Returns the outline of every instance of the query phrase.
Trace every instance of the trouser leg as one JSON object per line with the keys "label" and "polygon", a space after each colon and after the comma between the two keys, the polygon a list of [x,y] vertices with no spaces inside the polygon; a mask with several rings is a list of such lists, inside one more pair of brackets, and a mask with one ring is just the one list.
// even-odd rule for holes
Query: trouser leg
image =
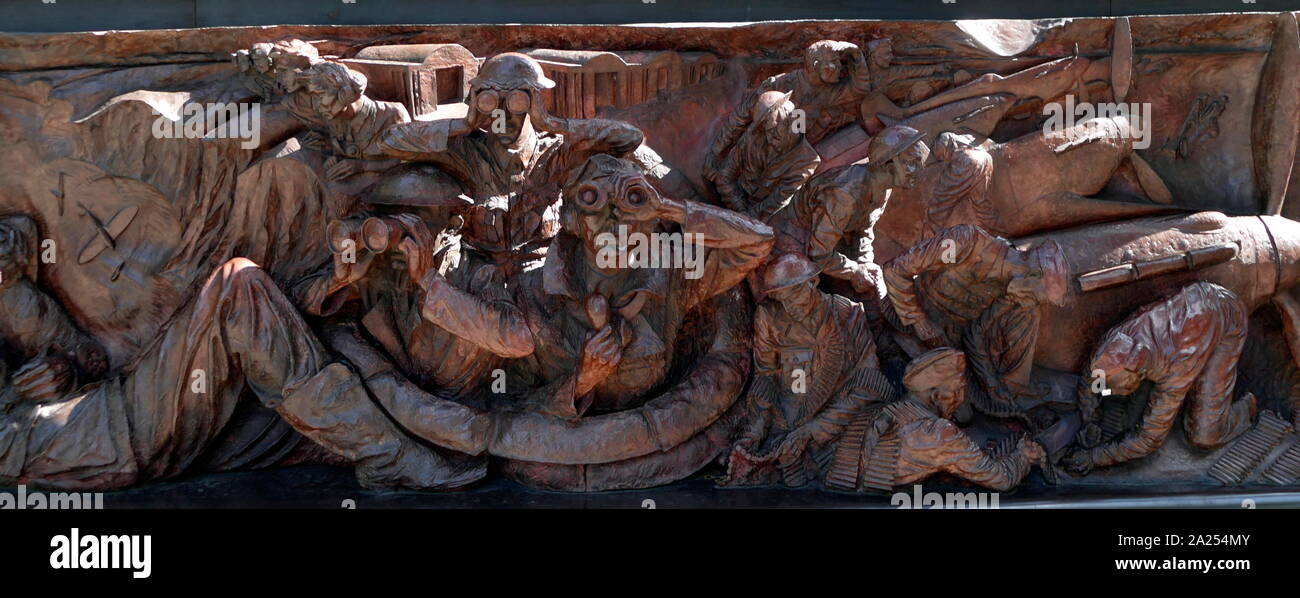
{"label": "trouser leg", "polygon": [[1211,348],[1211,354],[1201,372],[1192,393],[1184,420],[1185,431],[1189,443],[1199,448],[1208,449],[1218,447],[1247,430],[1253,421],[1257,408],[1256,402],[1253,396],[1241,401],[1233,401],[1237,367],[1246,340],[1246,330],[1244,326],[1229,329],[1221,340]]}

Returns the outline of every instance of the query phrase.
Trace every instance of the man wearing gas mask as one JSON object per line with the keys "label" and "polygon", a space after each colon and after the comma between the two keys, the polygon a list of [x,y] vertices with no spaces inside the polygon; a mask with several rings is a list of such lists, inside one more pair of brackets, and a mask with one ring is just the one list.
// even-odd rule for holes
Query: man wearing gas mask
{"label": "man wearing gas mask", "polygon": [[528,399],[537,410],[575,418],[590,408],[604,410],[635,406],[667,378],[682,343],[693,340],[684,336],[683,323],[694,309],[738,284],[767,257],[773,242],[773,231],[758,220],[714,206],[661,196],[636,163],[602,154],[590,157],[567,183],[561,213],[563,227],[541,268],[527,273],[515,295],[537,337],[535,354],[516,363],[515,375],[533,388]]}
{"label": "man wearing gas mask", "polygon": [[466,187],[475,204],[466,212],[464,239],[469,251],[500,265],[508,280],[545,254],[545,248],[558,231],[557,204],[565,178],[593,154],[605,153],[635,159],[653,178],[667,172],[658,156],[642,145],[644,133],[630,124],[604,119],[567,119],[548,114],[541,93],[556,84],[543,74],[540,64],[526,55],[511,52],[497,55],[484,62],[477,77],[472,80],[467,115],[462,119],[415,122],[392,127],[382,141],[388,154],[410,160],[427,161],[447,171]]}

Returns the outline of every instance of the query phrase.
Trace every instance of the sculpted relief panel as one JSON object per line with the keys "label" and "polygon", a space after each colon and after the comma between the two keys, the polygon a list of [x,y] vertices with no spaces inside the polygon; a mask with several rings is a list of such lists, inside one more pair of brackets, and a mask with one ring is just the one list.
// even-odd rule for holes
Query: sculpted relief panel
{"label": "sculpted relief panel", "polygon": [[533,488],[578,492],[653,487],[706,476],[719,488],[786,487],[872,495],[927,480],[1008,491],[1021,486],[1300,485],[1300,308],[1292,289],[1300,280],[1300,189],[1291,183],[1300,113],[1296,16],[1279,14],[995,23],[818,22],[715,27],[319,27],[8,37],[0,60],[0,334],[0,484],[106,491],[197,473],[320,463],[346,467],[369,489],[456,490],[499,476]]}

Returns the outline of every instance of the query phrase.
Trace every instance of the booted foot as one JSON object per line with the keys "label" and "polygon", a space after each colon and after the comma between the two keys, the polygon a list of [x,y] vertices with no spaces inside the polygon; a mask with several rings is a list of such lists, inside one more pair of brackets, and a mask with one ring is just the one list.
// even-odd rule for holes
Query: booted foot
{"label": "booted foot", "polygon": [[367,489],[378,490],[400,488],[420,490],[450,490],[460,488],[483,479],[487,472],[487,457],[476,457],[462,456],[447,458],[440,455],[432,449],[419,444],[409,439],[403,439],[399,447],[379,458],[371,458],[357,464],[355,470],[358,482]]}

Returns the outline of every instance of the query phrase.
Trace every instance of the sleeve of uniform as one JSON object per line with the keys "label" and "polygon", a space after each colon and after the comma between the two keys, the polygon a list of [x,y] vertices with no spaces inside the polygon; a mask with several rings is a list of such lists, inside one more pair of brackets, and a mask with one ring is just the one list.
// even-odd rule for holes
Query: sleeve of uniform
{"label": "sleeve of uniform", "polygon": [[753,351],[755,366],[755,377],[776,375],[780,373],[780,365],[776,347],[772,340],[776,335],[769,318],[761,311],[755,314],[754,323],[754,347]]}
{"label": "sleeve of uniform", "polygon": [[989,235],[977,227],[969,225],[961,225],[943,231],[938,235],[914,246],[888,263],[883,270],[888,294],[902,323],[909,326],[914,325],[924,317],[914,290],[914,278],[920,274],[952,264],[965,262],[988,244],[980,241]]}
{"label": "sleeve of uniform", "polygon": [[296,305],[308,315],[317,316],[331,316],[348,302],[359,297],[355,285],[341,285],[335,278],[335,271],[333,265],[327,265],[300,280],[293,285],[289,294]]}
{"label": "sleeve of uniform", "polygon": [[751,217],[718,207],[691,201],[685,201],[687,214],[682,225],[683,231],[699,241],[684,243],[683,250],[695,254],[695,260],[701,259],[697,252],[703,250],[703,268],[697,272],[688,271],[688,283],[689,289],[686,308],[690,309],[704,301],[730,289],[743,280],[752,271],[762,264],[769,254],[774,243],[774,233],[769,226]]}
{"label": "sleeve of uniform", "polygon": [[840,392],[809,422],[814,441],[819,446],[823,446],[836,438],[863,408],[865,402],[863,398],[847,389]]}
{"label": "sleeve of uniform", "polygon": [[442,153],[447,150],[452,120],[445,119],[433,121],[417,121],[395,125],[384,132],[379,145],[387,154],[404,159],[427,159],[432,154]]}
{"label": "sleeve of uniform", "polygon": [[934,469],[954,475],[968,481],[999,491],[1011,490],[1029,473],[1031,463],[1027,456],[1018,450],[1000,458],[994,458],[982,449],[964,432],[949,420],[936,418],[916,431],[934,437],[933,454],[928,456]]}
{"label": "sleeve of uniform", "polygon": [[760,203],[757,210],[757,216],[765,222],[774,214],[788,205],[794,195],[811,177],[820,163],[820,155],[805,141],[801,141],[789,155],[788,162],[784,166],[780,175],[770,186],[771,191]]}
{"label": "sleeve of uniform", "polygon": [[844,191],[833,187],[824,187],[815,191],[820,196],[814,214],[807,249],[807,256],[809,260],[821,267],[822,274],[841,279],[848,278],[857,264],[846,256],[838,252],[837,247],[844,235],[843,224],[851,218],[855,203],[853,198]]}
{"label": "sleeve of uniform", "polygon": [[531,354],[535,348],[532,334],[520,310],[508,302],[490,302],[456,288],[445,279],[431,271],[422,286],[427,289],[421,312],[425,319],[461,338],[502,357],[517,358]]}
{"label": "sleeve of uniform", "polygon": [[720,198],[727,208],[743,213],[747,211],[747,207],[740,196],[736,183],[740,170],[740,162],[734,152],[724,158],[716,174],[714,182]]}
{"label": "sleeve of uniform", "polygon": [[851,86],[855,99],[864,97],[873,90],[873,85],[871,69],[864,64],[862,69],[856,66],[851,69],[852,73]]}
{"label": "sleeve of uniform", "polygon": [[360,144],[358,157],[369,158],[381,158],[386,156],[387,152],[382,143],[385,133],[395,127],[411,122],[409,114],[405,107],[401,104],[393,102],[376,102],[373,110],[360,122],[354,122],[352,127],[356,141]]}
{"label": "sleeve of uniform", "polygon": [[755,448],[765,435],[770,419],[770,411],[773,407],[774,398],[779,391],[775,378],[779,373],[779,363],[776,350],[772,343],[774,332],[768,319],[761,312],[755,315],[754,324],[754,356],[755,366],[754,377],[745,401],[745,417],[739,437],[751,444],[751,448]]}
{"label": "sleeve of uniform", "polygon": [[603,153],[614,155],[622,155],[635,151],[644,141],[644,133],[637,127],[628,123],[605,119],[564,119],[564,136],[565,158],[560,171],[566,173],[584,163],[590,156]]}

